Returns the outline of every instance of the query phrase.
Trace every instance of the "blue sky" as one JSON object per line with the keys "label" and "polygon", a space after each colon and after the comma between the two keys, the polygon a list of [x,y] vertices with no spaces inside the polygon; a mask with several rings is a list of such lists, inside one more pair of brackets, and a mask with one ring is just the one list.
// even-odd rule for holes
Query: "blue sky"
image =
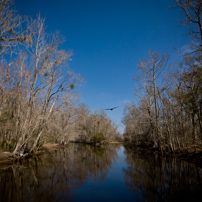
{"label": "blue sky", "polygon": [[50,33],[59,30],[66,40],[62,48],[69,50],[73,50],[72,60],[69,65],[74,72],[79,73],[86,79],[86,84],[81,88],[82,96],[80,102],[87,104],[91,111],[105,109],[110,107],[119,106],[116,110],[110,111],[106,111],[107,115],[117,124],[120,124],[119,131],[123,132],[124,127],[121,124],[124,106],[127,101],[135,101],[136,98],[134,94],[135,83],[132,76],[138,73],[137,64],[140,59],[146,59],[149,48],[150,49],[157,51],[161,54],[166,53],[171,54],[171,61],[175,60],[177,53],[176,49],[182,49],[188,41],[188,37],[184,36],[186,29],[179,25],[178,21],[181,17],[179,9],[168,9],[175,5],[173,0],[73,0],[36,0],[32,1],[22,0],[15,0],[15,6],[21,15],[27,15],[35,18],[39,14],[46,19],[47,31]]}

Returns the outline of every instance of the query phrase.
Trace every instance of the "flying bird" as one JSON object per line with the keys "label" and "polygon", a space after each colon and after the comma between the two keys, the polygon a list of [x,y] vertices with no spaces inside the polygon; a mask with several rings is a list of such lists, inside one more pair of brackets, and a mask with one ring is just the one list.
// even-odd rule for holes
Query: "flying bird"
{"label": "flying bird", "polygon": [[104,110],[111,110],[111,111],[117,108],[118,108],[118,106],[116,107],[111,108],[107,109]]}

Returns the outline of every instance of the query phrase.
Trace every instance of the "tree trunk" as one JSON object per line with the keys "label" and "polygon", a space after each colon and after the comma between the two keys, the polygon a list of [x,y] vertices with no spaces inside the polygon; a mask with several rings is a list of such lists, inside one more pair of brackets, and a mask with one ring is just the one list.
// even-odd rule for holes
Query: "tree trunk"
{"label": "tree trunk", "polygon": [[195,117],[195,113],[192,113],[192,139],[194,144],[196,140],[196,130]]}
{"label": "tree trunk", "polygon": [[31,152],[35,152],[36,151],[36,147],[39,139],[40,138],[43,131],[42,129],[38,134],[38,135],[32,147]]}

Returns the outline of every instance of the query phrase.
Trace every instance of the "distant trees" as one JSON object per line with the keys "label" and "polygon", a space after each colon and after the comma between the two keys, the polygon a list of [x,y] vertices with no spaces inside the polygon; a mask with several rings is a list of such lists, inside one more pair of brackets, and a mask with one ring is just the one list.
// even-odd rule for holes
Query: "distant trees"
{"label": "distant trees", "polygon": [[[79,114],[79,126],[78,130],[79,132],[79,138],[78,136],[77,140],[83,142],[95,143],[99,143],[104,141],[108,142],[111,141],[115,141],[117,136],[118,136],[117,130],[117,126],[108,118],[106,114],[103,110],[98,114],[96,110],[95,112],[90,114],[84,107],[84,105],[80,105],[80,110],[81,110],[86,113],[80,113]],[[80,115],[84,114],[81,117]]]}

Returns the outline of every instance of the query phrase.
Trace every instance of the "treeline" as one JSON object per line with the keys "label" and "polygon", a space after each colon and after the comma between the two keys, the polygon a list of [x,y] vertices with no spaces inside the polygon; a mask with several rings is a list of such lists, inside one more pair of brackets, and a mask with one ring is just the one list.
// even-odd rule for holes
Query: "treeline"
{"label": "treeline", "polygon": [[134,102],[127,105],[124,112],[123,122],[126,127],[124,136],[126,142],[134,144],[144,144],[152,146],[159,149],[159,151],[165,150],[171,152],[182,151],[187,151],[191,148],[201,148],[202,138],[202,48],[202,19],[202,4],[201,0],[175,0],[177,6],[184,16],[182,22],[187,27],[192,38],[191,45],[187,46],[187,51],[182,54],[182,59],[180,63],[172,67],[172,72],[168,70],[169,54],[160,54],[150,49],[147,60],[140,60],[138,64],[140,75],[133,77],[137,82],[141,81],[141,87],[135,90],[136,95],[140,96],[138,104]]}
{"label": "treeline", "polygon": [[68,62],[71,58],[72,52],[60,49],[61,45],[65,39],[58,33],[50,34],[46,33],[44,20],[39,15],[36,20],[20,16],[13,8],[13,0],[0,0],[0,145],[2,148],[13,149],[14,154],[22,147],[27,147],[30,151],[34,151],[44,143],[60,143],[65,144],[71,140],[84,141],[90,142],[103,140],[108,141],[115,139],[117,127],[106,115],[104,112],[97,113],[97,112],[92,113],[85,104],[78,105],[79,97],[79,93],[78,88],[81,84],[83,80],[81,76],[73,72],[68,66]]}

